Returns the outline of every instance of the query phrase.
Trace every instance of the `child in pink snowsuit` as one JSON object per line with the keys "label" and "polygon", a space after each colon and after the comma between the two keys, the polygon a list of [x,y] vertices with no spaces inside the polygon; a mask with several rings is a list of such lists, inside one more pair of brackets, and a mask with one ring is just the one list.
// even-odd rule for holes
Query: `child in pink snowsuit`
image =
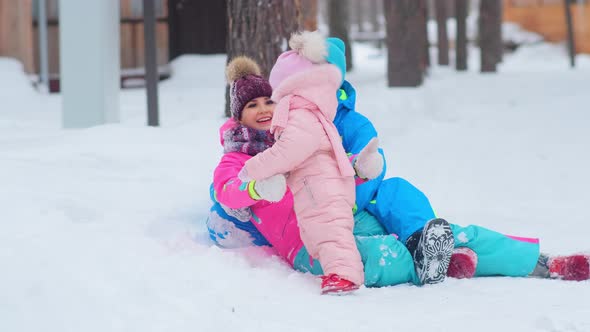
{"label": "child in pink snowsuit", "polygon": [[271,126],[276,142],[272,147],[248,160],[241,173],[244,179],[262,180],[278,174],[289,174],[286,181],[294,197],[294,208],[299,225],[301,238],[311,256],[319,260],[325,273],[322,289],[324,293],[331,292],[333,287],[341,291],[352,291],[364,282],[363,265],[353,235],[353,209],[355,198],[355,173],[344,150],[337,130],[332,122],[337,110],[336,93],[342,81],[342,74],[338,68],[323,59],[327,54],[325,40],[316,32],[293,35],[289,43],[292,50],[281,54],[271,71],[269,80],[273,89],[272,98],[277,104]]}

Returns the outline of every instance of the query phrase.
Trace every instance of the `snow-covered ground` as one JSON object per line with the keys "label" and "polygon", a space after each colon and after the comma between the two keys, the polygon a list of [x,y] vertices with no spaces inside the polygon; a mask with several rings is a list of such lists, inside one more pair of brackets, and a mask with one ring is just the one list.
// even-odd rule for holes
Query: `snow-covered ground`
{"label": "snow-covered ground", "polygon": [[[420,287],[405,285],[379,289],[362,289],[351,297],[320,297],[318,279],[295,272],[263,250],[225,251],[210,245],[204,225],[209,206],[208,187],[221,152],[217,130],[223,121],[225,56],[184,56],[173,63],[174,78],[160,84],[161,128],[147,128],[144,90],[124,90],[121,95],[121,123],[71,131],[60,129],[60,96],[38,94],[30,86],[16,61],[0,58],[0,331],[422,331],[484,332],[511,331],[590,331],[590,283],[508,278],[451,279],[440,285]],[[457,224],[475,223],[514,235],[541,237],[543,251],[556,254],[590,250],[588,211],[590,178],[590,57],[579,56],[576,70],[568,69],[566,54],[555,45],[535,44],[506,57],[499,74],[477,74],[477,53],[472,49],[471,72],[458,73],[451,69],[434,67],[424,86],[418,89],[386,89],[384,58],[378,51],[359,45],[355,47],[356,70],[347,78],[358,88],[358,110],[374,121],[387,156],[390,176],[405,176],[428,194],[438,214]]]}

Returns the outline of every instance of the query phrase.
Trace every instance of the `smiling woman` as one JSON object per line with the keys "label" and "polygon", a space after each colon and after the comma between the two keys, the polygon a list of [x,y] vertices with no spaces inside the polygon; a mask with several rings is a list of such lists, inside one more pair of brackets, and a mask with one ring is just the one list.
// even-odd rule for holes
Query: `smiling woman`
{"label": "smiling woman", "polygon": [[241,124],[248,127],[259,130],[269,130],[271,126],[272,118],[275,106],[275,103],[268,97],[264,96],[253,99],[247,103],[242,113],[240,121]]}

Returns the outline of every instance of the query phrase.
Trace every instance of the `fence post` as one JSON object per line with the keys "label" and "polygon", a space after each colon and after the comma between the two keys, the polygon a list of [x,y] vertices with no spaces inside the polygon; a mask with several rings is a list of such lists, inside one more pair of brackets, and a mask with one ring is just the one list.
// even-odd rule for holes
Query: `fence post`
{"label": "fence post", "polygon": [[40,66],[39,71],[40,77],[41,89],[45,92],[49,92],[49,80],[48,57],[48,44],[47,21],[47,7],[46,0],[39,0],[38,16],[37,20],[38,26],[39,52],[39,62]]}
{"label": "fence post", "polygon": [[155,5],[153,0],[143,0],[144,27],[145,63],[147,100],[148,114],[148,126],[159,126],[158,95],[158,78],[156,53],[155,26]]}
{"label": "fence post", "polygon": [[567,26],[568,48],[570,60],[570,65],[572,68],[575,67],[575,55],[576,53],[575,48],[575,44],[573,26],[571,11],[571,7],[570,4],[571,0],[564,0],[564,6]]}

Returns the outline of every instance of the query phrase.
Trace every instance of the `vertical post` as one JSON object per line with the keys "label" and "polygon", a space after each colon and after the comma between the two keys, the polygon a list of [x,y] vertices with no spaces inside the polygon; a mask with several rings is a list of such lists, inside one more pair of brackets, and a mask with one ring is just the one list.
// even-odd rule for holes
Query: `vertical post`
{"label": "vertical post", "polygon": [[420,86],[423,82],[424,73],[425,47],[425,35],[424,31],[425,27],[424,7],[427,2],[424,0],[390,0],[384,2],[384,9],[386,17],[388,57],[387,63],[388,79],[388,87],[415,87]]}
{"label": "vertical post", "polygon": [[86,1],[74,0],[61,0],[59,4],[60,34],[60,74],[62,97],[62,123],[65,128],[81,128],[119,121],[120,60],[120,25],[119,0]]}
{"label": "vertical post", "polygon": [[448,13],[447,15],[448,8],[446,0],[436,0],[435,5],[437,28],[437,37],[438,59],[438,65],[449,65],[448,39],[447,30],[447,21]]}
{"label": "vertical post", "polygon": [[479,41],[481,52],[481,72],[496,72],[497,68],[496,67],[501,59],[502,46],[501,35],[501,19],[502,15],[501,10],[501,0],[480,0],[479,27]]}
{"label": "vertical post", "polygon": [[143,0],[144,27],[145,55],[145,65],[148,115],[148,126],[159,126],[158,95],[158,78],[156,52],[155,23],[155,4],[153,0]]}
{"label": "vertical post", "polygon": [[39,62],[40,66],[39,70],[41,87],[45,93],[49,91],[48,47],[47,19],[47,9],[46,0],[39,0],[38,3],[39,6],[38,11],[38,16],[37,20],[38,26],[39,52]]}
{"label": "vertical post", "polygon": [[328,0],[328,14],[329,36],[337,37],[343,40],[345,44],[346,63],[346,67],[347,72],[353,69],[353,63],[352,58],[353,56],[351,47],[349,23],[350,21],[350,0]]}
{"label": "vertical post", "polygon": [[575,67],[575,55],[576,53],[575,48],[575,44],[573,26],[571,11],[570,0],[564,0],[564,6],[567,26],[568,48],[569,55],[570,59],[570,65],[572,68]]}
{"label": "vertical post", "polygon": [[468,0],[455,0],[456,31],[456,42],[455,46],[456,52],[456,69],[459,71],[463,71],[467,70],[467,35],[466,20],[468,13]]}

